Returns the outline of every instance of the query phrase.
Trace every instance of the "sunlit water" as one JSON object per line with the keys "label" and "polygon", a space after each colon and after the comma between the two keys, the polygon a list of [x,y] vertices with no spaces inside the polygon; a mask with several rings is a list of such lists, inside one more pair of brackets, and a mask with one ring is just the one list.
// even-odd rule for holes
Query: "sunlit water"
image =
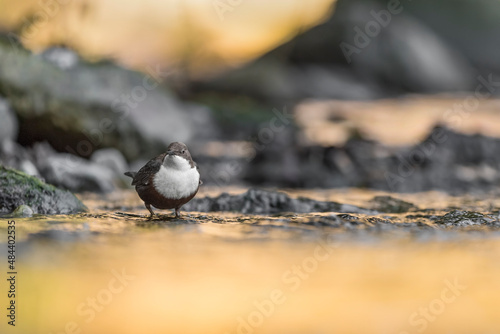
{"label": "sunlit water", "polygon": [[[358,223],[339,225],[334,213],[284,214],[269,216],[254,216],[235,213],[184,213],[183,219],[175,219],[166,210],[153,220],[146,219],[146,211],[132,190],[103,197],[84,194],[83,199],[90,213],[71,216],[40,216],[16,219],[17,245],[17,327],[7,326],[6,310],[8,286],[3,278],[0,292],[2,307],[1,333],[222,333],[491,333],[500,330],[500,244],[497,228],[485,226],[454,227],[434,225],[423,213],[442,215],[453,207],[492,214],[500,205],[493,196],[472,196],[452,197],[438,193],[393,196],[412,202],[425,211],[410,214],[350,215],[359,219]],[[369,200],[380,193],[355,190],[289,192],[293,196],[305,196],[368,207]],[[2,271],[7,272],[6,219],[1,224]],[[220,189],[207,189],[198,196],[218,194]],[[418,226],[408,224],[411,220],[420,222]],[[236,194],[243,189],[228,189]]]}

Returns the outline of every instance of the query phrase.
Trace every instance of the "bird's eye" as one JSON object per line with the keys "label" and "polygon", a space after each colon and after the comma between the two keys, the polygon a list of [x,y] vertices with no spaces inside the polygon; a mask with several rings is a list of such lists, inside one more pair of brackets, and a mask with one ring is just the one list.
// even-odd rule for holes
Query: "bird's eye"
{"label": "bird's eye", "polygon": [[185,150],[182,150],[181,153],[184,154],[185,152]]}

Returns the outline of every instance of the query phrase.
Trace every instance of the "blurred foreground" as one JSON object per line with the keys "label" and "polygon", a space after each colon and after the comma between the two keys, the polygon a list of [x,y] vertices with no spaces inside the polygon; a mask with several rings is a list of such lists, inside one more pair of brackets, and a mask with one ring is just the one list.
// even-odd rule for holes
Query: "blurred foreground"
{"label": "blurred foreground", "polygon": [[[495,195],[454,197],[437,193],[398,196],[411,204],[399,213],[346,214],[318,213],[303,214],[285,213],[263,216],[234,213],[191,213],[180,220],[172,219],[168,211],[153,221],[145,221],[146,210],[132,191],[109,194],[105,201],[95,195],[83,197],[92,214],[64,216],[17,218],[19,270],[18,325],[12,333],[94,333],[297,333],[419,333],[490,333],[500,330],[497,313],[500,298],[499,267],[500,252],[498,211],[491,211],[500,205]],[[300,195],[322,200],[331,200],[381,210],[392,210],[374,204],[373,197],[387,194],[354,190],[315,192],[289,192],[292,197]],[[471,211],[456,217],[440,218],[455,207]],[[218,190],[205,189],[201,195],[218,195]],[[6,332],[6,321],[1,321],[0,330]],[[231,193],[241,193],[242,189],[229,189]]]}

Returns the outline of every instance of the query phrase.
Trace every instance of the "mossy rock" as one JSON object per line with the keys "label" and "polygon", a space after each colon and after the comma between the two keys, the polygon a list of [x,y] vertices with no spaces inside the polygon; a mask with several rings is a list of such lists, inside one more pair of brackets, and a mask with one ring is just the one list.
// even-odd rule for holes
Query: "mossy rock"
{"label": "mossy rock", "polygon": [[85,205],[74,195],[70,192],[59,189],[51,185],[45,183],[36,177],[30,176],[22,172],[0,166],[0,214],[8,214],[12,212],[21,205],[27,205],[32,209],[34,214],[69,214],[87,211]]}
{"label": "mossy rock", "polygon": [[410,211],[414,211],[418,209],[414,204],[389,196],[375,196],[371,201],[372,205],[372,209],[380,212],[387,213],[405,213]]}

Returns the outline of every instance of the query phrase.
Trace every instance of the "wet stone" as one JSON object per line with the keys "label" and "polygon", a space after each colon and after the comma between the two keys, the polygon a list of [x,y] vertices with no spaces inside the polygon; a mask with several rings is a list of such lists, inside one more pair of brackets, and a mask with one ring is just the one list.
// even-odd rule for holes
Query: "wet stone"
{"label": "wet stone", "polygon": [[208,212],[224,211],[231,212],[237,212],[249,214],[262,214],[291,213],[332,212],[353,213],[366,214],[375,213],[374,211],[350,205],[344,205],[336,202],[320,201],[304,197],[292,198],[283,192],[262,190],[263,189],[251,189],[244,193],[237,195],[232,195],[224,193],[216,197],[195,198],[183,206],[183,210],[189,211]]}
{"label": "wet stone", "polygon": [[31,217],[33,214],[33,210],[27,205],[21,205],[15,209],[12,213],[11,216],[14,217]]}
{"label": "wet stone", "polygon": [[414,204],[389,196],[376,196],[370,201],[372,204],[372,209],[380,212],[389,213],[406,213],[406,212],[418,210],[418,209]]}
{"label": "wet stone", "polygon": [[436,224],[444,225],[449,226],[461,226],[466,227],[464,226],[483,225],[487,225],[495,221],[494,219],[481,213],[469,211],[454,210],[450,212],[439,218],[436,222]]}

